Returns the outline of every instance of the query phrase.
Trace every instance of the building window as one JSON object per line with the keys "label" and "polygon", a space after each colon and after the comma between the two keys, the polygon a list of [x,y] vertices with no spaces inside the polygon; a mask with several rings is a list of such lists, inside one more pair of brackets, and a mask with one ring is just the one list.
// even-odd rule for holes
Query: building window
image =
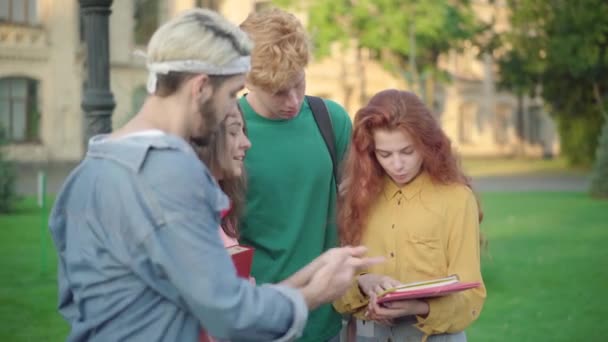
{"label": "building window", "polygon": [[258,12],[266,10],[272,8],[272,2],[270,1],[256,1],[254,6],[255,12]]}
{"label": "building window", "polygon": [[148,93],[145,86],[141,86],[137,87],[133,92],[132,97],[132,109],[130,117],[132,117],[140,111],[142,107],[144,102],[148,95]]}
{"label": "building window", "polygon": [[12,78],[0,78],[0,124],[8,140],[14,142],[30,142],[39,140],[38,127],[39,118],[38,103],[38,81],[32,79],[11,77]]}
{"label": "building window", "polygon": [[475,104],[471,102],[467,102],[460,106],[459,115],[459,139],[460,143],[464,144],[473,143],[474,131],[477,124],[477,115],[476,111],[477,109]]}
{"label": "building window", "polygon": [[21,24],[37,24],[37,0],[0,0],[0,22],[9,22]]}
{"label": "building window", "polygon": [[134,38],[136,45],[147,45],[150,38],[157,28],[160,22],[159,17],[160,12],[159,7],[159,0],[135,0],[134,21],[135,21]]}
{"label": "building window", "polygon": [[78,16],[79,20],[78,21],[79,41],[80,43],[84,43],[86,41],[84,23],[84,17],[81,11],[79,9],[78,11]]}
{"label": "building window", "polygon": [[205,8],[215,11],[219,11],[220,0],[196,0],[196,7]]}
{"label": "building window", "polygon": [[502,104],[498,104],[495,109],[494,132],[494,136],[495,142],[499,145],[505,145],[508,141],[508,130],[511,123],[513,113],[513,109],[510,105]]}
{"label": "building window", "polygon": [[542,142],[542,129],[541,108],[539,105],[532,105],[528,107],[529,123],[529,136],[528,138],[530,143],[535,144]]}

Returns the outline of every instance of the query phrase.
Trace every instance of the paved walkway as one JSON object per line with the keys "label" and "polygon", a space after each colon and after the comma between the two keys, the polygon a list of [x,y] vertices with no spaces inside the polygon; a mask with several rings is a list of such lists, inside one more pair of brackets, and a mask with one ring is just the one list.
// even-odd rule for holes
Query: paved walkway
{"label": "paved walkway", "polygon": [[[505,191],[519,192],[532,191],[587,191],[589,186],[589,181],[588,176],[564,174],[565,175],[541,175],[535,174],[533,175],[519,175],[478,177],[472,179],[476,190],[482,192]],[[68,174],[77,165],[74,163],[55,163],[53,164],[23,164],[17,165],[18,175],[18,180],[17,189],[19,193],[27,195],[32,195],[36,194],[37,184],[37,173],[43,169],[47,174],[48,193],[57,193]]]}
{"label": "paved walkway", "polygon": [[488,176],[486,177],[477,177],[473,179],[473,183],[476,190],[482,192],[493,192],[497,191],[504,192],[550,191],[587,191],[589,188],[589,177],[585,175],[570,175],[572,174],[556,175],[552,174],[546,175],[533,174],[531,175]]}
{"label": "paved walkway", "polygon": [[18,193],[26,195],[35,195],[37,192],[37,182],[38,172],[43,171],[47,174],[47,192],[50,194],[56,194],[59,190],[65,179],[76,165],[76,163],[54,163],[50,164],[17,164],[17,175],[18,179],[17,184],[17,189]]}

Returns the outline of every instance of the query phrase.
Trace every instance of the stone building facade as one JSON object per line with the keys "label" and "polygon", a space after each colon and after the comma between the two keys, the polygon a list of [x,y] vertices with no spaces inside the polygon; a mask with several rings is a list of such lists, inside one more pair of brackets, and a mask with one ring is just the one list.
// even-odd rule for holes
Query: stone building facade
{"label": "stone building facade", "polygon": [[[18,162],[35,162],[75,161],[83,156],[83,112],[80,106],[83,87],[86,82],[86,58],[78,0],[1,0],[0,5],[0,124],[7,132],[10,142],[7,148],[7,155]],[[451,74],[452,82],[436,87],[436,112],[444,128],[463,155],[509,155],[520,152],[529,155],[554,154],[559,150],[554,125],[539,99],[523,98],[518,109],[518,101],[511,93],[496,90],[496,66],[491,56],[478,57],[473,46],[460,53],[453,52],[441,57],[440,66]],[[145,84],[147,74],[142,60],[133,53],[137,50],[145,50],[145,44],[151,32],[162,22],[182,11],[197,6],[210,7],[220,12],[234,23],[240,23],[250,12],[268,6],[268,1],[238,0],[114,0],[110,20],[110,40],[111,88],[117,104],[112,118],[114,126],[124,123],[136,112],[146,95]],[[336,47],[330,57],[313,61],[307,70],[308,94],[331,98],[343,104],[352,115],[369,96],[382,89],[391,88],[407,89],[407,84],[389,73],[364,52],[358,53]],[[501,30],[508,30],[506,11],[500,1],[482,1],[473,1],[477,15],[486,20],[493,18]],[[299,17],[307,23],[306,13],[299,12]]]}

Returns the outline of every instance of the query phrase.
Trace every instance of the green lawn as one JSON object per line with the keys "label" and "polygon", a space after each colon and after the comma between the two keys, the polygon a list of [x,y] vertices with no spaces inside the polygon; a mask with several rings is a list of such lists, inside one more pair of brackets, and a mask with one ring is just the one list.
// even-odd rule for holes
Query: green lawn
{"label": "green lawn", "polygon": [[[486,217],[482,227],[489,240],[489,247],[483,259],[483,270],[489,296],[480,319],[468,331],[470,341],[604,341],[608,331],[608,324],[603,323],[608,314],[608,247],[608,202],[593,201],[583,194],[571,193],[487,193],[482,195]],[[0,341],[60,341],[65,339],[67,327],[56,311],[55,257],[50,240],[48,240],[47,275],[41,275],[40,231],[40,216],[33,201],[25,201],[14,215],[0,217]]]}
{"label": "green lawn", "polygon": [[493,193],[483,195],[486,219],[481,226],[489,238],[489,247],[483,260],[483,273],[488,291],[488,299],[479,320],[469,330],[470,341],[606,341],[608,326],[604,321],[608,315],[608,202],[593,201],[584,194],[568,193]]}
{"label": "green lawn", "polygon": [[[68,328],[66,324],[57,312],[56,261],[55,252],[47,230],[45,230],[46,263],[42,263],[41,228],[42,216],[34,200],[27,200],[19,205],[16,212],[8,216],[0,214],[0,341],[63,341],[67,335]],[[43,273],[43,265],[47,265]]]}

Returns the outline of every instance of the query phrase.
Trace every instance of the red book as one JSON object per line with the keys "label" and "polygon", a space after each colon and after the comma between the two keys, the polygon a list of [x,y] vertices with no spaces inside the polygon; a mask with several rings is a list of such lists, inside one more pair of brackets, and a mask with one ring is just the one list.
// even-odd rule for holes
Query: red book
{"label": "red book", "polygon": [[236,245],[225,248],[231,256],[234,264],[237,271],[238,276],[246,279],[250,278],[251,271],[254,252],[254,248],[246,246],[240,245]]}
{"label": "red book", "polygon": [[480,282],[460,282],[457,275],[453,275],[448,277],[419,282],[405,284],[386,291],[378,297],[377,301],[379,304],[394,301],[413,299],[428,298],[444,296],[451,293],[462,291],[480,286]]}
{"label": "red book", "polygon": [[[254,249],[250,247],[239,245],[233,245],[225,248],[231,256],[237,272],[237,275],[242,278],[250,279],[251,268],[253,259]],[[199,342],[216,342],[217,340],[208,335],[203,329],[199,336]]]}

